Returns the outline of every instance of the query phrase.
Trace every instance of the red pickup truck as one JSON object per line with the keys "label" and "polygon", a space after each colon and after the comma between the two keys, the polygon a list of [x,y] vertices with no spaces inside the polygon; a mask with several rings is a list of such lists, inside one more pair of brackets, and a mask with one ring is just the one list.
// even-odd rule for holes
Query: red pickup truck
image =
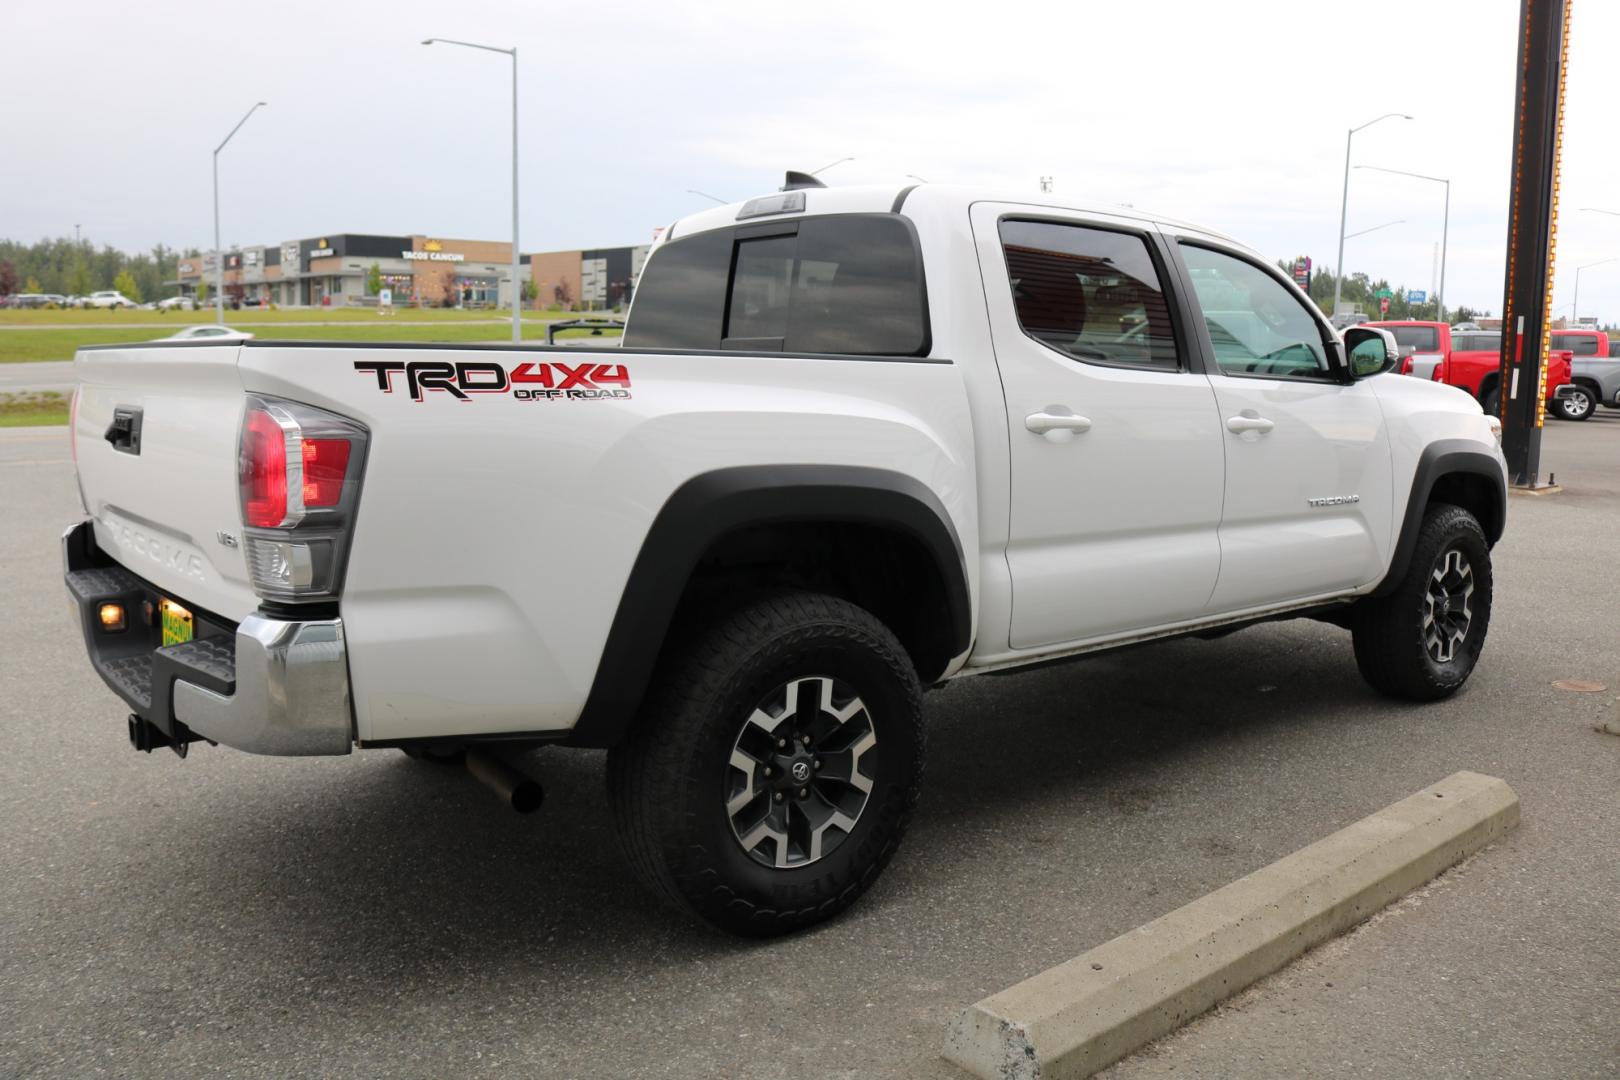
{"label": "red pickup truck", "polygon": [[[1442,322],[1410,321],[1384,321],[1363,324],[1391,330],[1403,355],[1399,372],[1446,383],[1463,389],[1476,399],[1487,414],[1499,414],[1501,335],[1499,331],[1457,330]],[[1549,349],[1546,394],[1547,405],[1557,415],[1562,415],[1560,402],[1572,395],[1575,389],[1571,382],[1573,353],[1568,349]]]}

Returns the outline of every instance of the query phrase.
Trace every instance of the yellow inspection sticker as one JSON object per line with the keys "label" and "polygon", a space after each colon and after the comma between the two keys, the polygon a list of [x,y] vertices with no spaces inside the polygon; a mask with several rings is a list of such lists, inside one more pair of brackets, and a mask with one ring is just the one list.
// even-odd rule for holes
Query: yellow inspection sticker
{"label": "yellow inspection sticker", "polygon": [[194,635],[194,617],[188,609],[168,599],[162,599],[159,603],[163,647],[191,641]]}

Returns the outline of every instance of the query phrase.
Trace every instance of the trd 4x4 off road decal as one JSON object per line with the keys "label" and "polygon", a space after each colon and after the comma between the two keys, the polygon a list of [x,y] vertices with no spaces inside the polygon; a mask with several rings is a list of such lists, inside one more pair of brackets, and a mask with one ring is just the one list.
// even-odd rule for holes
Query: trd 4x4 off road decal
{"label": "trd 4x4 off road decal", "polygon": [[371,373],[384,393],[394,393],[394,375],[403,372],[405,387],[414,401],[421,402],[429,391],[441,391],[467,402],[472,394],[510,394],[518,400],[607,400],[631,398],[631,380],[627,365],[598,363],[590,360],[576,364],[556,362],[522,362],[508,369],[494,362],[390,361],[354,361],[355,371]]}

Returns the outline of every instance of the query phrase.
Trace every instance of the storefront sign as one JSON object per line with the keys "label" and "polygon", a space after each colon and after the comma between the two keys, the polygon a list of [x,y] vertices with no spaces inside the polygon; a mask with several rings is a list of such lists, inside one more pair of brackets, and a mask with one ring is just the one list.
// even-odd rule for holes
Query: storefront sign
{"label": "storefront sign", "polygon": [[431,261],[462,262],[465,258],[464,254],[443,251],[441,242],[434,240],[428,240],[424,242],[422,251],[406,250],[401,253],[402,258],[411,261]]}
{"label": "storefront sign", "polygon": [[321,238],[315,247],[309,254],[311,259],[332,256],[335,252],[327,238]]}

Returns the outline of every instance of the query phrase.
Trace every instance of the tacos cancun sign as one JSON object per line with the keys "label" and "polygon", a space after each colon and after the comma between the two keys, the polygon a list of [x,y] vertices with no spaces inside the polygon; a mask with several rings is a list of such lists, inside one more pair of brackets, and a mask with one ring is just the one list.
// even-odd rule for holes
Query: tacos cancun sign
{"label": "tacos cancun sign", "polygon": [[443,251],[440,242],[430,240],[425,243],[422,251],[410,250],[402,251],[402,258],[408,260],[431,261],[462,262],[465,258],[464,254]]}

